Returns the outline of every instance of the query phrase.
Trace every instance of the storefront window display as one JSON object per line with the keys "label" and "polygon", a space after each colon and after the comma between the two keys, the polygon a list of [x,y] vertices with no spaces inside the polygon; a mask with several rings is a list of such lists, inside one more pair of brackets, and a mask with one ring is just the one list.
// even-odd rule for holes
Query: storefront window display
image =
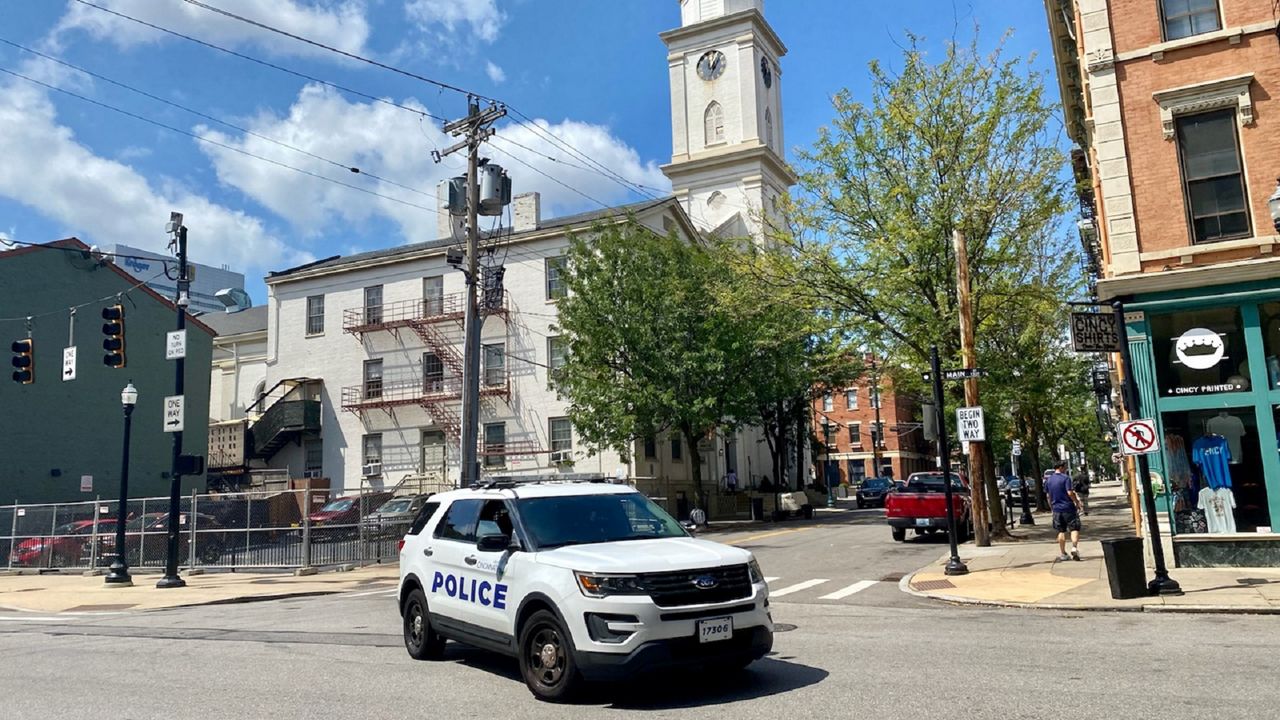
{"label": "storefront window display", "polygon": [[1174,314],[1152,316],[1150,323],[1159,390],[1161,397],[1182,397],[1227,392],[1249,391],[1252,387],[1243,325],[1239,307],[1226,307],[1185,311]]}
{"label": "storefront window display", "polygon": [[1260,322],[1268,376],[1269,388],[1273,390],[1280,389],[1280,302],[1273,302],[1259,305]]}
{"label": "storefront window display", "polygon": [[1212,534],[1251,533],[1270,526],[1270,522],[1262,459],[1262,452],[1278,453],[1277,438],[1260,438],[1253,407],[1163,413],[1165,469],[1172,500],[1175,531],[1179,534],[1208,533]]}

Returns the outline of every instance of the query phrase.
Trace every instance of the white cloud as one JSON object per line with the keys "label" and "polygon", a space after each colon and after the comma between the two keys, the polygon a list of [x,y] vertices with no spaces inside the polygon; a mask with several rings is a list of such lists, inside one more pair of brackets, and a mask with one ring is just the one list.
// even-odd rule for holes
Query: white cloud
{"label": "white cloud", "polygon": [[497,8],[496,0],[409,0],[405,6],[406,15],[422,30],[444,41],[454,40],[454,44],[463,44],[457,36],[465,26],[473,38],[490,43],[496,40],[507,16]]}
{"label": "white cloud", "polygon": [[123,243],[161,252],[167,241],[162,228],[170,210],[183,211],[192,230],[192,256],[195,261],[253,272],[307,261],[312,256],[289,248],[265,228],[260,219],[222,206],[181,186],[157,187],[129,167],[117,161],[101,157],[77,141],[71,129],[58,123],[55,108],[42,90],[16,78],[0,88],[0,137],[0,156],[7,158],[0,166],[0,194],[25,205],[66,226],[68,231],[94,244]]}
{"label": "white cloud", "polygon": [[[230,12],[354,53],[362,53],[370,33],[363,2],[348,0],[340,2],[310,3],[299,0],[218,0],[214,5]],[[255,45],[276,55],[320,55],[328,52],[181,1],[131,0],[95,0],[97,4],[136,18],[217,44],[238,46]],[[51,36],[54,46],[61,44],[64,36],[73,31],[82,31],[99,40],[108,40],[123,48],[173,39],[170,35],[85,5],[69,1],[68,9]]]}
{"label": "white cloud", "polygon": [[506,79],[506,75],[502,68],[491,61],[486,63],[486,72],[491,81],[495,84],[502,84]]}
{"label": "white cloud", "polygon": [[[203,127],[196,131],[206,138],[430,208],[435,206],[435,187],[439,180],[461,173],[462,159],[459,154],[438,165],[430,157],[431,150],[446,147],[456,141],[433,125],[399,109],[378,103],[355,103],[320,85],[305,86],[286,116],[265,113],[247,121],[246,127],[254,132],[420,190],[420,194],[360,177],[251,136],[239,136]],[[436,213],[363,194],[207,144],[200,147],[209,156],[222,183],[238,188],[310,236],[326,232],[334,220],[358,223],[385,218],[397,224],[408,242],[436,239]],[[516,193],[535,191],[542,193],[544,212],[549,216],[600,207],[544,174],[610,205],[635,199],[625,188],[591,171],[565,164],[586,165],[526,126],[506,125],[484,152],[496,163],[508,168]],[[632,181],[665,189],[670,185],[654,162],[642,162],[635,150],[599,126],[572,121],[555,124],[539,121],[541,132],[554,135]],[[564,161],[559,162],[519,148],[502,137]],[[537,172],[511,159],[507,152],[531,164]],[[403,104],[427,110],[413,99]]]}

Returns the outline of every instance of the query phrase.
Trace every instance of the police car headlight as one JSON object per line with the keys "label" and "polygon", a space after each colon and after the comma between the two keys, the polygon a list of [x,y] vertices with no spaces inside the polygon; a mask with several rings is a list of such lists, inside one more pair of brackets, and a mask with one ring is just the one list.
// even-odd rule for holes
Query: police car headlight
{"label": "police car headlight", "polygon": [[589,597],[600,598],[616,595],[642,595],[648,592],[642,578],[637,575],[609,575],[575,572],[579,586],[583,594]]}
{"label": "police car headlight", "polygon": [[757,560],[754,557],[749,561],[748,566],[750,581],[753,584],[764,582],[764,577]]}

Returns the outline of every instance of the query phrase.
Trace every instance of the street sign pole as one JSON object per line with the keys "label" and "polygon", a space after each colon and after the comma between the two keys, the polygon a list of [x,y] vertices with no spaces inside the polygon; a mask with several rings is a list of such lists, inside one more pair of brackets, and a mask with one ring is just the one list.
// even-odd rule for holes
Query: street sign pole
{"label": "street sign pole", "polygon": [[[1179,584],[1168,575],[1157,519],[1157,510],[1151,482],[1149,465],[1146,454],[1138,454],[1136,458],[1147,518],[1147,526],[1155,568],[1155,578],[1148,583],[1148,592],[1153,595],[1183,595]],[[1123,375],[1123,389],[1124,403],[1131,420],[1139,418],[1138,392],[1127,335],[1125,330],[1123,302],[1115,299],[1112,304],[1116,327],[1120,329],[1122,341],[1118,343]]]}
{"label": "street sign pole", "polygon": [[[183,444],[183,432],[178,430],[173,433],[170,474],[170,491],[168,507],[166,560],[164,574],[156,584],[157,588],[181,588],[187,584],[178,573],[180,490],[180,460]],[[187,229],[182,223],[182,214],[171,213],[170,224],[177,250],[177,276],[175,300],[177,332],[185,337],[186,320],[189,286],[187,256]],[[184,396],[184,357],[177,357],[175,361],[175,396]]]}
{"label": "street sign pole", "polygon": [[937,427],[937,459],[938,469],[942,473],[945,499],[948,517],[947,523],[950,549],[950,558],[944,570],[946,575],[963,575],[968,573],[968,568],[960,559],[958,555],[956,518],[953,509],[953,495],[950,477],[949,451],[945,417],[945,406],[942,381],[937,346],[932,346],[931,351],[931,371]]}

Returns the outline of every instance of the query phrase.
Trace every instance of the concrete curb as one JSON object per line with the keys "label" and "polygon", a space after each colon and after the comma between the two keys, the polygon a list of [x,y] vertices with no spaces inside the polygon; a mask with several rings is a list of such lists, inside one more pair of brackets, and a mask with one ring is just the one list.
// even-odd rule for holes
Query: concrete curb
{"label": "concrete curb", "polygon": [[1135,613],[1140,612],[1174,614],[1235,614],[1258,615],[1280,615],[1280,607],[1255,607],[1231,605],[1179,605],[1145,604],[1130,606],[1106,606],[1071,604],[1027,603],[1012,601],[986,600],[968,597],[929,593],[912,589],[909,584],[915,575],[929,568],[922,568],[903,577],[899,582],[899,590],[913,596],[953,604],[1029,610],[1103,612]]}

